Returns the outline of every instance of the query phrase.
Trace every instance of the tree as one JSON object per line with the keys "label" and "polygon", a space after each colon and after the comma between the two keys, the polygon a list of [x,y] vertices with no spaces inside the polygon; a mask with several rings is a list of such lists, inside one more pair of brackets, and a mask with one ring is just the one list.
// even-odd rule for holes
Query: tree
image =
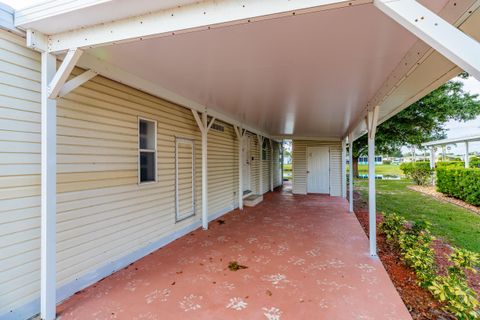
{"label": "tree", "polygon": [[[446,137],[446,132],[444,125],[448,120],[466,121],[474,119],[480,114],[480,102],[477,95],[463,91],[463,82],[453,80],[444,84],[407,108],[378,126],[376,134],[376,154],[393,154],[398,152],[402,146],[414,146],[420,148],[422,143],[433,140],[442,139]],[[366,154],[368,146],[367,134],[354,141],[353,147],[353,165],[354,175],[358,177],[358,158],[362,155]],[[469,77],[465,73],[461,77]]]}

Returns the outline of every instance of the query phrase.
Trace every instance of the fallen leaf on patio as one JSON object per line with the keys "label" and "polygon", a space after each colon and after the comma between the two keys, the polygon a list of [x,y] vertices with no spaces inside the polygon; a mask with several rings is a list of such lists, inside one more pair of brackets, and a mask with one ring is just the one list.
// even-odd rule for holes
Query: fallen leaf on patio
{"label": "fallen leaf on patio", "polygon": [[217,223],[220,225],[225,224],[225,221],[223,220],[217,220]]}
{"label": "fallen leaf on patio", "polygon": [[272,296],[272,292],[270,290],[266,290],[266,293],[268,296]]}
{"label": "fallen leaf on patio", "polygon": [[175,285],[176,282],[174,282],[170,285]]}
{"label": "fallen leaf on patio", "polygon": [[238,264],[238,262],[236,261],[233,261],[229,262],[229,263],[228,267],[230,271],[236,271],[241,269],[245,269],[249,267],[242,265]]}
{"label": "fallen leaf on patio", "polygon": [[178,275],[183,273],[183,271],[177,271],[176,274]]}

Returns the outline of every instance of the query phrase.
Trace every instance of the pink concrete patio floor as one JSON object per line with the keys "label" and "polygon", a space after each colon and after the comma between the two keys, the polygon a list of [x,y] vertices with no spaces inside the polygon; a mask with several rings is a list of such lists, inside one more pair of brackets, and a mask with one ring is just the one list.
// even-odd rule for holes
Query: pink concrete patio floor
{"label": "pink concrete patio floor", "polygon": [[[355,216],[347,212],[347,204],[343,199],[318,195],[296,196],[286,192],[275,192],[265,195],[265,200],[258,206],[241,211],[236,210],[215,221],[211,222],[208,231],[197,230],[140,260],[77,294],[59,306],[58,312],[61,319],[264,319],[268,320],[299,319],[412,319],[380,261],[368,255],[368,240]],[[237,261],[248,268],[231,272],[227,267],[230,261]]]}

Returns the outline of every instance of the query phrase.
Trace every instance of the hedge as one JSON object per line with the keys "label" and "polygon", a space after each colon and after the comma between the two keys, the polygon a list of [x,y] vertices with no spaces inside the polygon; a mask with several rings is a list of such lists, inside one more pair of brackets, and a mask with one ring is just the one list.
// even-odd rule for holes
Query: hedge
{"label": "hedge", "polygon": [[465,165],[466,164],[462,161],[440,161],[436,163],[436,167],[438,168],[451,167],[464,167]]}
{"label": "hedge", "polygon": [[424,185],[430,183],[433,171],[430,167],[430,162],[405,162],[400,165],[400,168],[403,172],[406,177],[413,180],[417,185]]}
{"label": "hedge", "polygon": [[473,167],[478,168],[480,168],[480,157],[474,157],[470,158],[470,163],[469,161],[470,167],[475,168]]}
{"label": "hedge", "polygon": [[466,201],[466,202],[476,206],[480,206],[480,169],[473,168],[465,169],[467,168],[450,167],[446,168],[437,168],[437,178],[436,182],[438,191],[450,196]]}

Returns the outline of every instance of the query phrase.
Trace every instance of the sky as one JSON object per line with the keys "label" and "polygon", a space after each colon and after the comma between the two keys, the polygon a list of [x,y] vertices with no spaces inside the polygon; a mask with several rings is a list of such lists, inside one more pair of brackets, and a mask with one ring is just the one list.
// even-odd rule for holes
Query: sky
{"label": "sky", "polygon": [[[448,122],[445,126],[447,130],[447,134],[448,138],[454,138],[469,135],[480,134],[480,116],[477,119],[463,123],[462,122],[452,121]],[[463,82],[465,91],[472,93],[480,94],[480,82],[471,76],[470,78],[466,79],[457,78],[455,79]],[[46,0],[0,0],[2,2],[16,9],[20,9],[29,6],[43,2]],[[450,151],[456,154],[462,154],[465,152],[465,148],[463,144],[450,147]],[[470,150],[471,152],[475,151],[480,152],[480,142],[470,143]]]}
{"label": "sky", "polygon": [[[477,119],[471,121],[465,122],[450,121],[444,126],[448,129],[447,134],[448,138],[455,138],[459,137],[476,135],[476,134],[480,135],[480,117],[477,117]],[[479,94],[479,100],[480,98],[480,82],[471,76],[467,79],[456,78],[455,80],[462,81],[464,84],[464,90],[473,94]],[[456,146],[450,146],[451,148],[450,152],[452,152],[455,154],[464,154],[465,150],[464,144],[463,143]],[[470,152],[476,151],[480,153],[480,142],[471,142],[469,145]]]}

